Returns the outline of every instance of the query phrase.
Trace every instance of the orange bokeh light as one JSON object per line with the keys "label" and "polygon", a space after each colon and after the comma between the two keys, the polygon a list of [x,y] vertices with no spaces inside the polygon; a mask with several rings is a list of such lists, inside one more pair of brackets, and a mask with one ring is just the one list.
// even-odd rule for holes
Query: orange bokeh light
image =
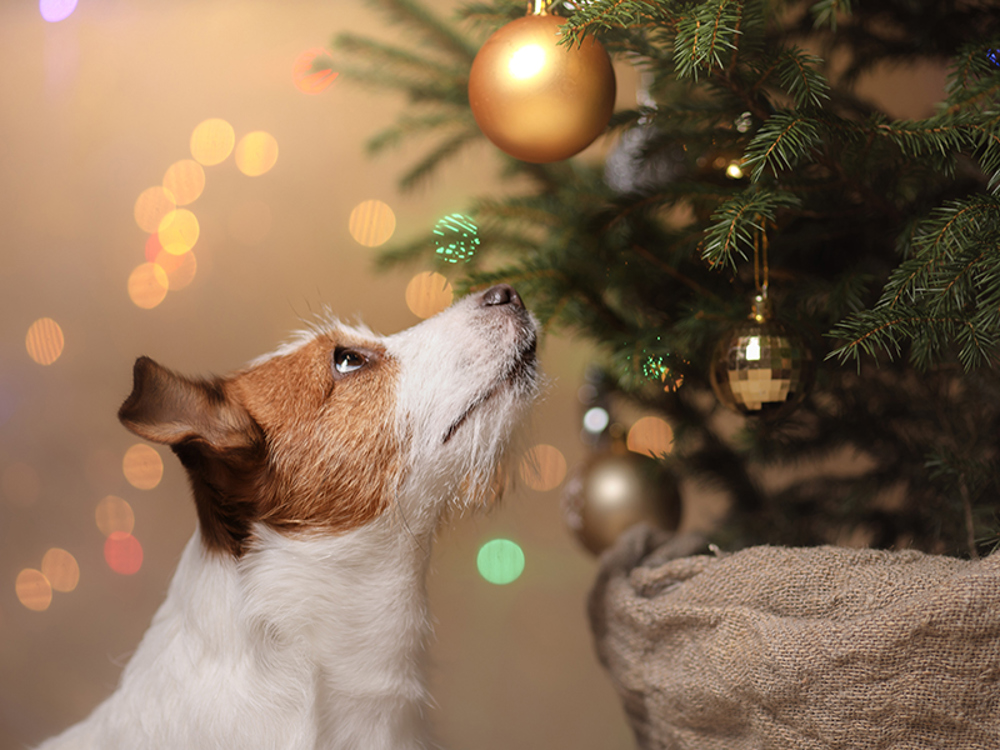
{"label": "orange bokeh light", "polygon": [[140,570],[143,560],[143,548],[137,539],[129,533],[114,531],[107,537],[104,547],[104,557],[107,564],[114,572],[124,575],[131,575],[136,573]]}
{"label": "orange bokeh light", "polygon": [[66,550],[58,548],[51,548],[44,555],[41,566],[41,571],[50,583],[53,590],[60,592],[72,592],[79,584],[80,572],[78,564],[74,556]]}
{"label": "orange bokeh light", "polygon": [[549,491],[561,484],[567,474],[567,463],[562,452],[552,445],[539,444],[525,452],[519,465],[519,469],[522,480],[531,488],[538,491]]}
{"label": "orange bokeh light", "polygon": [[318,94],[327,89],[337,77],[339,73],[332,71],[332,62],[330,54],[327,50],[320,48],[313,48],[298,55],[293,66],[293,81],[297,89],[304,93],[313,95]]}
{"label": "orange bokeh light", "polygon": [[408,284],[405,293],[405,299],[408,307],[415,315],[421,318],[428,318],[442,311],[451,305],[453,300],[453,293],[451,285],[443,275],[433,272],[422,272],[413,277]]}
{"label": "orange bokeh light", "polygon": [[636,421],[629,430],[627,437],[627,448],[634,452],[651,456],[655,458],[668,454],[672,451],[673,443],[673,430],[667,422],[659,417],[647,416]]}
{"label": "orange bokeh light", "polygon": [[276,139],[269,133],[262,131],[254,131],[244,136],[237,145],[234,156],[238,169],[248,176],[259,176],[267,172],[275,165],[278,155],[278,145]]}
{"label": "orange bokeh light", "polygon": [[122,532],[130,535],[134,528],[134,513],[130,504],[125,500],[116,496],[108,495],[99,502],[96,508],[95,515],[96,526],[106,538],[115,532]]}
{"label": "orange bokeh light", "polygon": [[44,611],[50,606],[52,598],[52,587],[45,575],[39,570],[29,568],[21,570],[16,579],[15,588],[17,597],[23,606],[34,611]]}
{"label": "orange bokeh light", "polygon": [[373,199],[358,204],[352,211],[349,218],[349,232],[358,243],[367,247],[376,247],[388,241],[394,232],[396,224],[395,216],[391,208],[384,202]]}
{"label": "orange bokeh light", "polygon": [[30,326],[26,336],[26,349],[32,360],[41,365],[49,365],[55,362],[62,354],[65,342],[61,327],[52,318],[42,318],[37,320]]}
{"label": "orange bokeh light", "polygon": [[205,185],[205,173],[201,164],[191,159],[185,159],[176,162],[167,169],[163,179],[163,187],[174,199],[177,206],[187,205],[197,199],[203,192]]}
{"label": "orange bokeh light", "polygon": [[212,118],[204,121],[194,128],[190,141],[190,149],[193,157],[196,161],[205,166],[210,166],[218,164],[225,160],[232,151],[235,143],[235,133],[233,128],[227,121],[217,118]]}
{"label": "orange bokeh light", "polygon": [[139,443],[132,446],[126,451],[122,465],[123,472],[128,482],[138,489],[148,490],[156,487],[162,479],[163,471],[163,462],[158,452],[148,444]]}
{"label": "orange bokeh light", "polygon": [[161,220],[157,233],[159,241],[164,250],[176,255],[181,255],[191,250],[198,240],[200,233],[200,226],[196,216],[189,210],[181,208],[168,212]]}
{"label": "orange bokeh light", "polygon": [[129,277],[127,287],[129,296],[133,303],[142,309],[152,309],[161,303],[166,296],[169,285],[168,277],[163,268],[155,263],[148,262],[141,264],[135,268]]}
{"label": "orange bokeh light", "polygon": [[134,206],[134,218],[139,227],[145,231],[151,233],[156,232],[163,217],[176,208],[176,202],[173,195],[159,185],[147,189],[140,194]]}
{"label": "orange bokeh light", "polygon": [[184,288],[192,282],[196,274],[197,268],[197,261],[193,251],[189,251],[181,255],[175,255],[163,249],[157,256],[154,262],[162,268],[167,275],[169,291],[176,291]]}

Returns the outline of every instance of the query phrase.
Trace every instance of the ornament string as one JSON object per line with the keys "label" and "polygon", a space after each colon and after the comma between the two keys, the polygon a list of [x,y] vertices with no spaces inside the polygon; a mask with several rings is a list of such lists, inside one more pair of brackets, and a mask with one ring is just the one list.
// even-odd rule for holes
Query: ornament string
{"label": "ornament string", "polygon": [[754,279],[757,292],[765,298],[767,295],[769,280],[768,249],[768,239],[766,231],[766,224],[764,224],[759,232],[754,233]]}

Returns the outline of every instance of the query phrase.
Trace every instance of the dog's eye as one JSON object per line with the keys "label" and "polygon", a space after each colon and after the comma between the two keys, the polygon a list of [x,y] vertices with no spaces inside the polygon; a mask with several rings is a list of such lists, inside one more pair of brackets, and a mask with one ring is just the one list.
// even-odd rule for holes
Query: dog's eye
{"label": "dog's eye", "polygon": [[343,348],[337,348],[334,353],[334,366],[337,372],[341,374],[347,374],[361,369],[368,361],[366,357],[354,350]]}

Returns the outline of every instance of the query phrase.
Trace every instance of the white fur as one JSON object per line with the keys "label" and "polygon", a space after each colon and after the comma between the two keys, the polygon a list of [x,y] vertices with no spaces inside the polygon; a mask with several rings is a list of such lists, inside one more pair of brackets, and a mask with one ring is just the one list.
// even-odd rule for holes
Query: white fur
{"label": "white fur", "polygon": [[[393,506],[371,523],[341,534],[283,533],[257,523],[247,552],[240,558],[207,550],[197,531],[185,550],[165,600],[121,678],[119,688],[88,719],[40,747],[44,749],[142,750],[156,748],[176,750],[299,750],[316,749],[399,750],[431,747],[425,714],[429,703],[422,666],[430,630],[425,585],[430,547],[439,522],[470,481],[485,486],[507,446],[514,422],[536,391],[534,374],[506,383],[511,366],[535,339],[535,324],[524,311],[481,306],[479,295],[463,300],[439,316],[393,336],[380,338],[361,328],[347,329],[355,336],[381,343],[400,367],[395,424],[406,450],[405,471]],[[477,404],[447,442],[443,439],[457,418]],[[305,344],[307,334],[281,351]]]}

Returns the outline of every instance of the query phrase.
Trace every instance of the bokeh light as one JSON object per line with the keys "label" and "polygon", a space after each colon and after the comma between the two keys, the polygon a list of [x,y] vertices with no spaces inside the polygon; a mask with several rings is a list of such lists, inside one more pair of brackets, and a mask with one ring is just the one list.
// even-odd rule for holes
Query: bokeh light
{"label": "bokeh light", "polygon": [[176,203],[173,195],[161,186],[156,186],[145,189],[139,196],[134,206],[134,218],[139,227],[147,233],[156,233],[164,217],[176,208]]}
{"label": "bokeh light", "polygon": [[39,10],[44,20],[53,23],[61,21],[67,18],[73,13],[77,6],[77,0],[39,0]]}
{"label": "bokeh light", "polygon": [[275,165],[278,155],[278,145],[276,139],[269,133],[262,131],[255,131],[244,136],[236,146],[235,159],[238,169],[247,176],[259,176],[267,172]]}
{"label": "bokeh light", "polygon": [[125,453],[122,465],[124,475],[129,483],[138,489],[148,490],[156,487],[162,479],[163,471],[163,462],[158,452],[148,444],[139,443],[130,447]]}
{"label": "bokeh light", "polygon": [[293,82],[297,89],[304,93],[313,95],[318,94],[327,89],[339,75],[332,70],[332,61],[330,53],[326,50],[321,48],[313,48],[302,53],[297,56],[293,65]]}
{"label": "bokeh light", "polygon": [[155,263],[147,262],[136,267],[130,275],[127,286],[129,297],[136,306],[145,309],[152,309],[161,303],[166,296],[169,285],[169,280],[167,274],[162,267]]}
{"label": "bokeh light", "polygon": [[181,208],[168,212],[161,220],[157,231],[158,239],[164,250],[176,255],[184,254],[193,248],[197,241],[200,234],[200,226],[196,216],[188,209]]}
{"label": "bokeh light", "polygon": [[442,311],[451,305],[453,300],[453,289],[445,276],[432,272],[422,272],[413,277],[408,284],[405,293],[405,300],[410,310],[418,317],[426,319]]}
{"label": "bokeh light", "polygon": [[111,533],[107,538],[104,545],[104,557],[107,564],[114,572],[124,575],[131,575],[136,573],[140,570],[143,560],[143,550],[139,541],[130,533],[116,531]]}
{"label": "bokeh light", "polygon": [[205,166],[210,166],[218,164],[225,160],[232,151],[235,144],[235,133],[233,128],[227,121],[217,118],[212,118],[204,121],[195,127],[190,140],[190,150],[193,157],[197,162]]}
{"label": "bokeh light", "polygon": [[526,451],[519,464],[520,476],[527,486],[538,491],[548,491],[557,487],[565,478],[567,471],[567,462],[561,451],[553,446],[545,444],[539,444]]}
{"label": "bokeh light", "polygon": [[103,535],[107,537],[116,532],[131,534],[134,529],[134,513],[130,504],[122,498],[112,495],[108,495],[101,500],[96,507],[95,516],[96,525]]}
{"label": "bokeh light", "polygon": [[669,454],[673,447],[673,430],[667,422],[659,417],[647,416],[636,421],[629,430],[627,438],[627,448],[634,452],[651,456],[655,458]]}
{"label": "bokeh light", "polygon": [[21,604],[30,610],[37,611],[44,611],[50,606],[52,599],[52,588],[50,583],[42,572],[35,569],[28,568],[20,571],[15,582],[16,595]]}
{"label": "bokeh light", "polygon": [[80,575],[80,569],[74,556],[66,550],[59,548],[51,548],[44,554],[41,565],[41,571],[49,582],[53,590],[65,593],[71,592],[78,586]]}
{"label": "bokeh light", "polygon": [[163,187],[174,199],[177,206],[187,205],[196,200],[203,193],[205,186],[205,173],[201,164],[191,159],[184,159],[176,162],[167,169],[163,179]]}
{"label": "bokeh light", "polygon": [[29,327],[26,337],[26,347],[28,355],[37,363],[43,365],[49,365],[55,362],[62,354],[65,342],[62,329],[53,319],[45,317],[37,320]]}
{"label": "bokeh light", "polygon": [[601,407],[592,407],[585,412],[583,422],[584,429],[589,433],[596,435],[602,433],[608,426],[610,422],[610,416],[608,411]]}
{"label": "bokeh light", "polygon": [[234,207],[229,214],[227,225],[230,236],[242,245],[251,246],[257,245],[264,241],[270,233],[272,225],[272,213],[268,203],[258,199],[253,199],[241,203]]}
{"label": "bokeh light", "polygon": [[15,462],[6,467],[0,477],[0,488],[6,501],[13,505],[25,507],[32,505],[39,498],[41,487],[41,482],[37,471],[31,466],[22,462]]}
{"label": "bokeh light", "polygon": [[167,276],[169,291],[176,291],[184,288],[192,282],[197,272],[197,261],[193,251],[189,251],[181,255],[176,255],[166,250],[162,250],[153,261],[163,269]]}
{"label": "bokeh light", "polygon": [[376,247],[383,244],[390,239],[395,229],[396,223],[395,216],[391,208],[385,203],[379,200],[371,199],[358,204],[352,211],[349,218],[349,231],[353,238],[360,244],[367,247]]}
{"label": "bokeh light", "polygon": [[477,567],[480,574],[486,581],[499,585],[505,585],[511,583],[519,578],[525,569],[525,556],[521,547],[512,541],[504,539],[495,539],[488,542],[481,547],[477,556]]}
{"label": "bokeh light", "polygon": [[481,243],[478,233],[478,227],[470,217],[460,214],[451,214],[442,218],[437,222],[433,231],[436,253],[439,259],[451,263],[467,262],[473,255]]}

